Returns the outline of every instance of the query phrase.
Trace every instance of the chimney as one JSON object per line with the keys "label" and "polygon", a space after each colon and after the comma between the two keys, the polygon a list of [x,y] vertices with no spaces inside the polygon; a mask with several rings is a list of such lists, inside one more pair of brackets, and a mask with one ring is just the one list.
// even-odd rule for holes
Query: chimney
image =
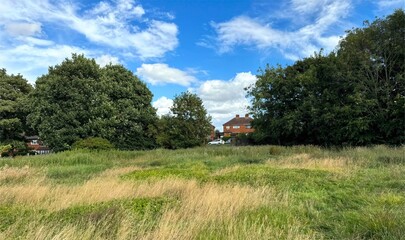
{"label": "chimney", "polygon": [[249,114],[245,114],[245,118],[248,118],[249,116]]}
{"label": "chimney", "polygon": [[239,118],[239,114],[236,114],[236,118]]}

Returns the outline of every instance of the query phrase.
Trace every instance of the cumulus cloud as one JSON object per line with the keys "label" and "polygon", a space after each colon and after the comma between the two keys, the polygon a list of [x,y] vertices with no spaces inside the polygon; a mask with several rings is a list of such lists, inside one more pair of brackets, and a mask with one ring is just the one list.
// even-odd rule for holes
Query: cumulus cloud
{"label": "cumulus cloud", "polygon": [[160,116],[164,115],[169,114],[171,108],[173,104],[173,100],[168,98],[164,96],[162,97],[161,97],[152,103],[152,106],[157,109],[157,115]]}
{"label": "cumulus cloud", "polygon": [[323,48],[327,51],[331,51],[338,44],[339,36],[330,32],[332,27],[339,27],[342,20],[347,16],[351,6],[351,0],[345,0],[340,1],[334,0],[313,0],[309,1],[299,0],[292,0],[286,10],[294,17],[305,19],[303,22],[311,22],[290,31],[273,28],[269,22],[263,22],[259,19],[243,16],[236,17],[226,22],[211,24],[217,33],[216,42],[218,51],[222,53],[230,51],[237,46],[253,46],[259,49],[278,49],[286,58],[295,59],[306,57]]}
{"label": "cumulus cloud", "polygon": [[[246,90],[244,89],[255,83],[258,78],[250,72],[242,72],[237,74],[232,79],[226,80],[210,80],[194,82],[193,86],[188,88],[188,90],[198,95],[202,99],[204,107],[205,107],[208,113],[212,118],[214,124],[218,130],[222,131],[222,124],[231,119],[237,114],[243,115],[248,113],[249,100],[246,97]],[[170,108],[173,104],[173,100],[163,96],[151,104],[155,107],[159,116],[167,114],[170,112]]]}
{"label": "cumulus cloud", "polygon": [[[84,53],[89,57],[93,57],[102,65],[121,62],[117,56],[142,59],[142,60],[150,58],[154,59],[163,57],[166,53],[175,49],[178,44],[178,29],[176,24],[159,20],[147,15],[147,11],[137,2],[133,0],[110,0],[102,1],[94,6],[86,5],[77,0],[70,1],[30,0],[2,0],[0,10],[0,65],[7,68],[11,72],[17,71],[33,81],[38,76],[46,72],[47,68],[58,63],[73,53]],[[73,44],[69,43],[70,36],[63,36],[70,32],[82,37]],[[103,53],[103,47],[109,46],[109,52],[112,52],[115,56]],[[56,34],[52,29],[64,29]],[[50,38],[56,35],[60,36],[57,38]]]}
{"label": "cumulus cloud", "polygon": [[47,0],[22,0],[18,1],[10,0],[4,0],[0,9],[0,28],[3,24],[7,33],[11,35],[21,35],[30,36],[40,32],[42,25],[55,25],[63,27],[79,33],[86,37],[88,41],[102,45],[106,45],[115,49],[132,50],[136,56],[142,59],[162,57],[166,52],[174,50],[178,44],[178,29],[176,24],[147,18],[143,18],[145,11],[143,7],[132,0],[102,1],[94,7],[86,11],[81,11],[79,2],[75,3],[71,1],[52,3]]}
{"label": "cumulus cloud", "polygon": [[234,117],[237,114],[242,114],[248,113],[247,107],[250,105],[249,101],[246,97],[246,93],[245,89],[255,83],[257,79],[255,75],[251,74],[251,72],[243,72],[241,73],[237,73],[235,77],[229,80],[209,80],[204,82],[199,86],[193,90],[203,101],[205,107],[213,119],[213,123],[217,129],[222,131],[222,124]]}
{"label": "cumulus cloud", "polygon": [[175,84],[183,86],[190,86],[192,83],[198,81],[195,77],[184,71],[180,70],[176,68],[169,67],[169,65],[160,63],[154,64],[142,64],[141,67],[137,68],[136,74],[142,79],[147,82],[151,83],[152,85],[156,85]]}
{"label": "cumulus cloud", "polygon": [[105,66],[111,63],[112,64],[120,64],[120,61],[118,57],[112,56],[108,54],[104,54],[100,56],[95,58],[96,62],[101,66]]}

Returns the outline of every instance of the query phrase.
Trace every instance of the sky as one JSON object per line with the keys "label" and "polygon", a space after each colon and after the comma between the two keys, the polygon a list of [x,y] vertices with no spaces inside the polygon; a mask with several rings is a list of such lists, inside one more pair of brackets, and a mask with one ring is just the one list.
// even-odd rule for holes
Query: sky
{"label": "sky", "polygon": [[35,84],[37,77],[47,73],[48,67],[59,64],[73,53],[78,53],[94,59],[102,66],[110,63],[123,65],[145,82],[154,95],[152,104],[160,115],[168,113],[174,97],[185,91],[193,92],[201,98],[217,129],[222,131],[222,125],[237,114],[244,115],[248,112],[249,101],[246,97],[245,88],[253,84],[260,69],[278,64],[285,66],[312,55],[323,47],[325,53],[333,51],[347,30],[363,26],[363,21],[389,15],[396,9],[405,7],[405,0],[192,0],[0,0],[0,68],[5,68],[9,74],[22,74],[31,84]]}

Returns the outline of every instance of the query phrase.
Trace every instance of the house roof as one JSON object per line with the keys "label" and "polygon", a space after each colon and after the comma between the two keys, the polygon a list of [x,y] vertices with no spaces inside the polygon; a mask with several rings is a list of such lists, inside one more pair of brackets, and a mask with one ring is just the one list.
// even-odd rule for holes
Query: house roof
{"label": "house roof", "polygon": [[39,137],[35,135],[33,136],[25,136],[25,139],[28,140],[38,140],[39,138]]}
{"label": "house roof", "polygon": [[249,115],[245,115],[245,117],[239,117],[239,115],[235,115],[237,116],[235,117],[229,121],[223,124],[223,126],[228,125],[250,125],[251,121],[253,120]]}

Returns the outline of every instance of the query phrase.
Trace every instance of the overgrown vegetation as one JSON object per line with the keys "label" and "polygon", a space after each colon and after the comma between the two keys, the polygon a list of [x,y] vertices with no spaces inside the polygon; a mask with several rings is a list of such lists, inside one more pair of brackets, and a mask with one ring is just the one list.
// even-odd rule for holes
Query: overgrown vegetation
{"label": "overgrown vegetation", "polygon": [[76,142],[72,145],[72,148],[75,149],[80,149],[99,150],[109,150],[114,148],[114,146],[106,139],[105,139],[98,137],[88,137],[90,138],[83,139]]}
{"label": "overgrown vegetation", "polygon": [[327,149],[311,146],[282,147],[278,146],[243,147],[217,146],[211,147],[178,150],[126,151],[99,151],[79,150],[41,156],[17,157],[13,159],[0,158],[0,239],[49,239],[53,238],[72,239],[131,239],[340,239],[401,239],[405,234],[405,190],[405,147],[384,147]]}

